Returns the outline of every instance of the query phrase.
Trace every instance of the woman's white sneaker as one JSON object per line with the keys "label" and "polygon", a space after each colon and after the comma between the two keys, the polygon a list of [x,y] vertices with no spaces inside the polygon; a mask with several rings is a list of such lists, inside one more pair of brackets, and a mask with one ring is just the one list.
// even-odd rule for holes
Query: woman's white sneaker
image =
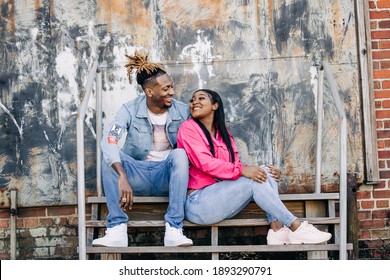
{"label": "woman's white sneaker", "polygon": [[289,243],[292,244],[318,244],[326,242],[331,239],[332,236],[331,233],[321,231],[316,228],[311,224],[310,224],[306,221],[305,221],[301,223],[301,225],[294,231],[290,231],[289,238]]}
{"label": "woman's white sneaker", "polygon": [[270,245],[288,245],[289,243],[289,234],[291,230],[289,228],[285,227],[284,227],[279,230],[275,232],[273,229],[269,229],[267,236],[267,244]]}

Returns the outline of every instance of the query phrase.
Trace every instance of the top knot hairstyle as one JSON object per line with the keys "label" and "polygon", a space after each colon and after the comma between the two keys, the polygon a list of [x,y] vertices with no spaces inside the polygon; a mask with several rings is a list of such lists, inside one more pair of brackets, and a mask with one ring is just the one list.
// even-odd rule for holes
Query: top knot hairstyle
{"label": "top knot hairstyle", "polygon": [[148,54],[144,55],[137,51],[135,51],[134,56],[132,56],[125,54],[126,58],[128,59],[128,63],[124,66],[127,68],[127,74],[129,79],[130,85],[132,82],[131,75],[134,69],[135,70],[137,82],[144,89],[146,84],[153,79],[159,76],[166,74],[166,70],[161,64],[157,63],[149,62],[148,59]]}

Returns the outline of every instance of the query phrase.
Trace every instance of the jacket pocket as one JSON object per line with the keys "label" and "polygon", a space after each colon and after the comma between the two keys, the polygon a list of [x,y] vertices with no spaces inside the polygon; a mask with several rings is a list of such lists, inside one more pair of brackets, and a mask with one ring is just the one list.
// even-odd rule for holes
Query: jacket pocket
{"label": "jacket pocket", "polygon": [[145,124],[134,123],[133,125],[135,129],[138,133],[148,133],[149,131],[149,130],[148,126],[144,125]]}

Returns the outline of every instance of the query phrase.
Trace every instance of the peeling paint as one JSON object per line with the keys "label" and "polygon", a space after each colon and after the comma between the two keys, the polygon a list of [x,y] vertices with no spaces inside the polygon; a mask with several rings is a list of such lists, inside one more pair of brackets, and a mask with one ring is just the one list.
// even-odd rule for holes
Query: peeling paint
{"label": "peeling paint", "polygon": [[[309,0],[299,1],[262,0],[248,1],[179,1],[165,0],[81,1],[48,1],[15,0],[0,2],[0,87],[0,207],[8,207],[7,189],[17,187],[20,206],[27,206],[75,203],[77,191],[76,164],[76,111],[83,95],[89,67],[96,57],[101,64],[103,83],[103,127],[107,126],[122,103],[130,100],[143,92],[137,85],[128,83],[124,55],[138,49],[149,50],[151,59],[165,64],[175,83],[176,98],[186,102],[196,88],[205,87],[218,91],[223,97],[229,127],[236,138],[243,161],[249,163],[271,163],[281,167],[283,176],[280,188],[281,192],[305,192],[312,191],[314,178],[317,89],[316,65],[323,60],[329,61],[347,113],[349,134],[348,143],[348,169],[361,175],[363,181],[364,167],[358,69],[356,43],[354,0],[320,1]],[[325,191],[337,190],[338,143],[337,138],[337,115],[325,80],[324,99],[323,167],[322,186]],[[87,112],[85,132],[86,178],[87,195],[96,194],[95,146],[95,119],[96,93],[94,88]]]}
{"label": "peeling paint", "polygon": [[[205,88],[208,80],[216,75],[213,72],[212,62],[216,59],[222,59],[222,56],[214,56],[212,52],[213,47],[209,39],[204,35],[202,30],[197,31],[196,43],[185,46],[182,51],[180,57],[181,61],[187,62],[185,61],[189,60],[193,65],[192,71],[196,73],[199,81],[198,86],[200,88]],[[206,78],[202,78],[205,74]],[[201,71],[204,69],[206,71]]]}

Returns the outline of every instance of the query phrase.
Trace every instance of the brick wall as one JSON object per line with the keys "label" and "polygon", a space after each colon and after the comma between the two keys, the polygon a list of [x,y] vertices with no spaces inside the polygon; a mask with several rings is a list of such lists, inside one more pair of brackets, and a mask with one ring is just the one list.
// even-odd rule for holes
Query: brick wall
{"label": "brick wall", "polygon": [[[78,245],[78,227],[77,206],[54,206],[56,207],[32,208],[26,208],[18,209],[17,222],[17,250],[16,259],[78,259],[77,249]],[[9,209],[0,209],[0,259],[10,259],[10,231],[9,226],[10,220]],[[86,212],[91,213],[87,206]]]}
{"label": "brick wall", "polygon": [[380,176],[380,182],[378,185],[361,187],[357,194],[359,210],[358,215],[360,229],[359,238],[360,258],[381,259],[390,259],[390,224],[389,220],[390,214],[390,109],[390,0],[373,0],[369,1],[372,48],[372,56],[373,60],[376,115],[377,123],[378,149]]}

